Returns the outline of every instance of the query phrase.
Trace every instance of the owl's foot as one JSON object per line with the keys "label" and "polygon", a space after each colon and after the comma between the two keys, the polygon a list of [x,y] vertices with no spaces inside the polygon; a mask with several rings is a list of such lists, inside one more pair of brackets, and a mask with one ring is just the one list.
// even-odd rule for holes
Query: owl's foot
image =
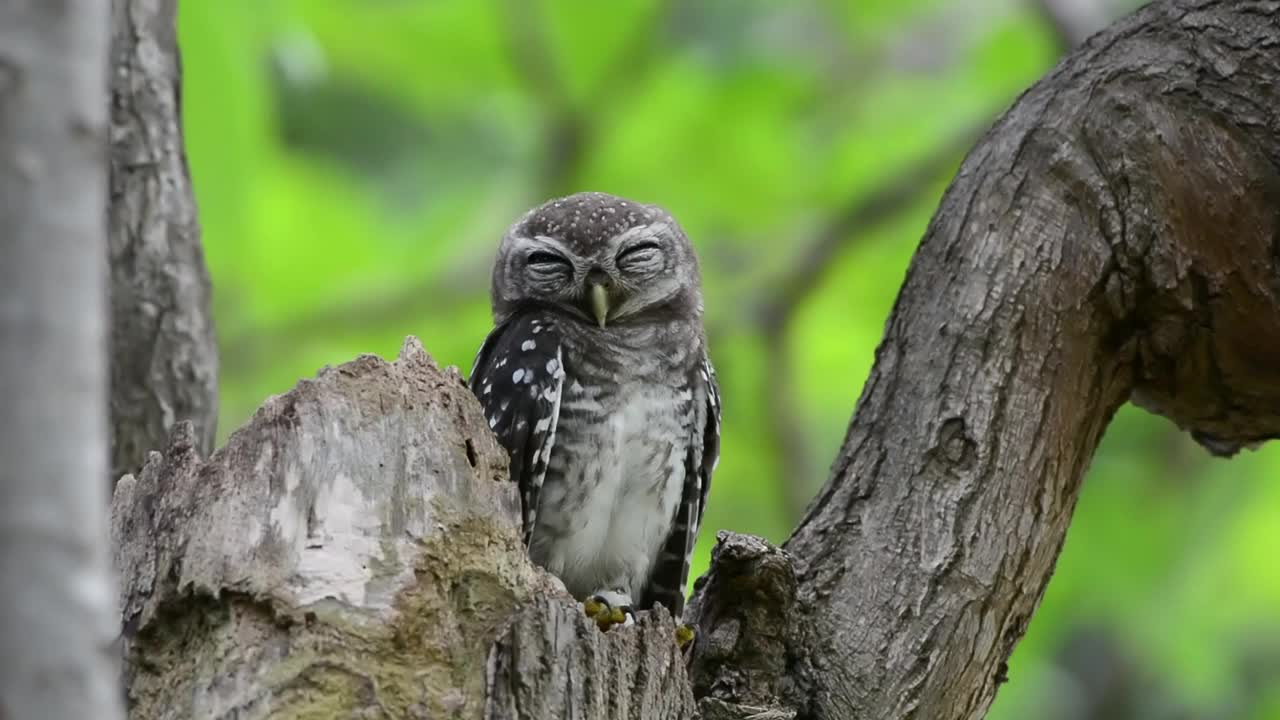
{"label": "owl's foot", "polygon": [[635,618],[631,605],[631,598],[624,593],[613,591],[600,591],[583,602],[584,613],[595,621],[598,627],[603,631],[607,631],[616,626],[625,626],[634,624]]}
{"label": "owl's foot", "polygon": [[696,635],[695,629],[690,625],[683,623],[677,626],[675,633],[676,642],[679,649],[684,650],[688,648]]}

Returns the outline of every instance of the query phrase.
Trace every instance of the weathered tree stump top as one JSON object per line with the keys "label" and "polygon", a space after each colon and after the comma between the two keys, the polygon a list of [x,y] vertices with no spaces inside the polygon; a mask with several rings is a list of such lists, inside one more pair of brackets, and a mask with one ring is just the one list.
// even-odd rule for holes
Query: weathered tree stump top
{"label": "weathered tree stump top", "polygon": [[498,718],[592,717],[689,718],[692,704],[670,617],[662,612],[623,632],[599,633],[554,578],[529,564],[517,532],[518,494],[506,478],[506,460],[456,370],[440,371],[415,338],[409,338],[394,363],[366,355],[320,374],[271,399],[208,460],[199,458],[189,426],[180,425],[165,453],[152,453],[139,477],[127,476],[117,484],[112,510],[129,697],[135,718],[235,717],[483,717]]}

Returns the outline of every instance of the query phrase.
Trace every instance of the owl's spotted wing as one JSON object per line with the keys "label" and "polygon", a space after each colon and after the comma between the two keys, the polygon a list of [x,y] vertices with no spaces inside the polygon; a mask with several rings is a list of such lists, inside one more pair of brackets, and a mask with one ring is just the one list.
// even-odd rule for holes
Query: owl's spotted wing
{"label": "owl's spotted wing", "polygon": [[523,538],[527,545],[535,522],[539,496],[556,433],[563,382],[565,377],[560,337],[555,325],[531,314],[517,315],[491,331],[478,353],[470,375],[469,386],[481,403],[487,422],[510,456],[510,476],[518,485],[521,496]]}
{"label": "owl's spotted wing", "polygon": [[692,409],[692,431],[685,459],[685,478],[681,503],[677,507],[672,527],[641,595],[641,606],[647,608],[656,602],[665,605],[679,621],[685,602],[684,590],[688,575],[690,559],[697,537],[713,472],[719,460],[721,406],[717,380],[713,366],[705,354],[688,379],[695,405]]}

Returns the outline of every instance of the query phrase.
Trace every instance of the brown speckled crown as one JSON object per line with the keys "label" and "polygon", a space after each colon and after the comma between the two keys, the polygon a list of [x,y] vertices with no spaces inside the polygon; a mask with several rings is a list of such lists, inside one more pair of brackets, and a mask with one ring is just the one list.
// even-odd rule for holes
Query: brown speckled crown
{"label": "brown speckled crown", "polygon": [[521,234],[528,236],[544,235],[558,237],[580,254],[589,254],[592,247],[633,227],[648,224],[661,219],[671,220],[670,215],[656,206],[642,204],[604,192],[582,192],[551,200],[529,211],[517,226]]}

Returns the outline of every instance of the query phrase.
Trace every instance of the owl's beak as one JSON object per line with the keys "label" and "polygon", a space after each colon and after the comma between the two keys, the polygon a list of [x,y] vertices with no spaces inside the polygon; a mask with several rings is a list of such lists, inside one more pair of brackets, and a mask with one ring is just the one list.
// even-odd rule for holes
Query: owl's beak
{"label": "owl's beak", "polygon": [[607,291],[604,285],[600,283],[592,283],[589,289],[591,308],[593,314],[600,328],[605,328],[609,310],[609,300]]}

